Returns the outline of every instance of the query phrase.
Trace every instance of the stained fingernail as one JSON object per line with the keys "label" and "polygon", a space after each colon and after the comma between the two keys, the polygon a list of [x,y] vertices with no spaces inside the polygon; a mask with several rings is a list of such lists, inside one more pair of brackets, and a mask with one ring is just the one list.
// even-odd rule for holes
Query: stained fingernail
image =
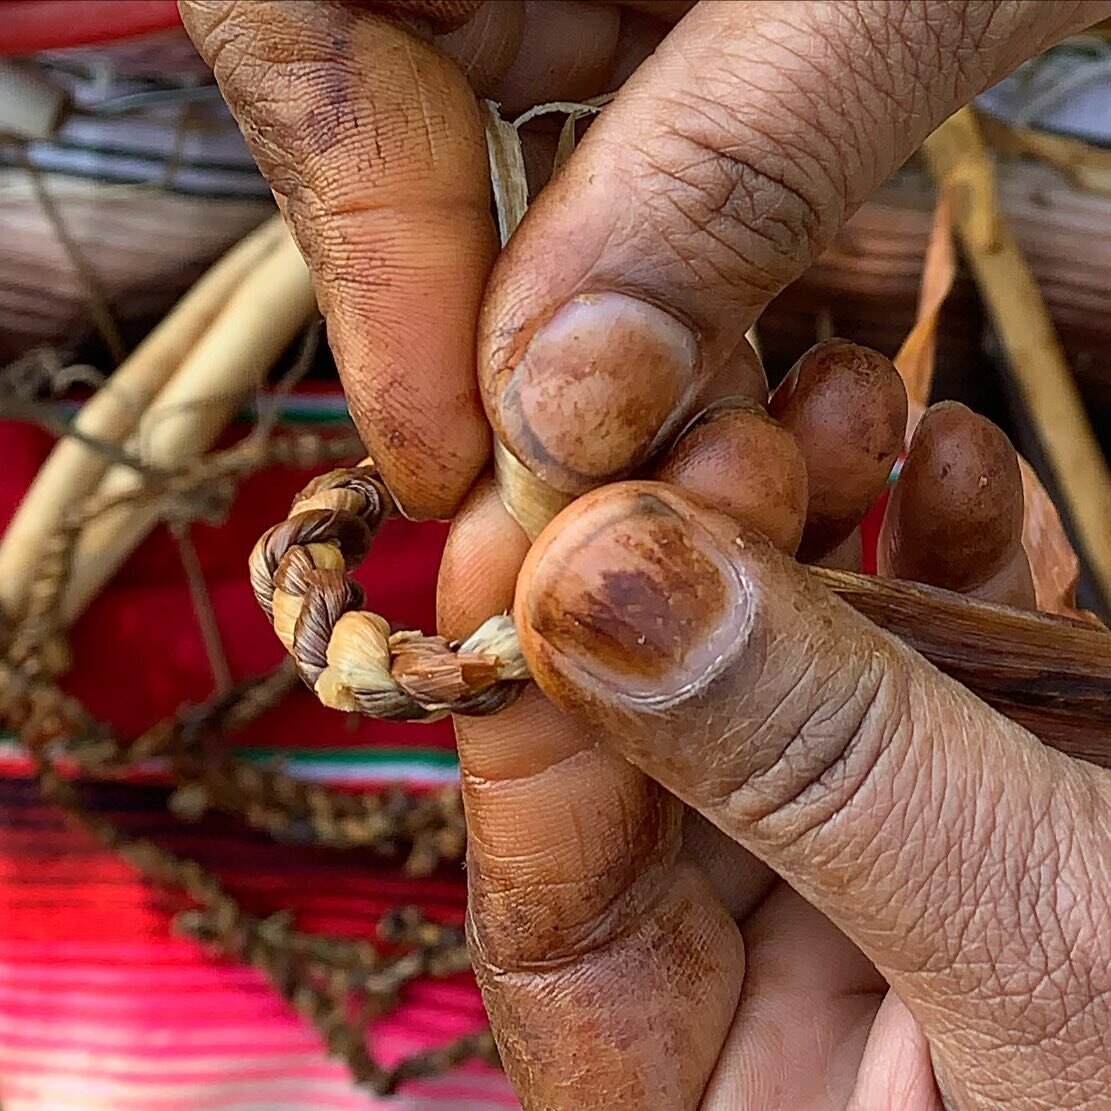
{"label": "stained fingernail", "polygon": [[558,685],[565,668],[572,687],[578,674],[586,674],[618,695],[664,697],[677,695],[708,674],[734,643],[743,608],[743,590],[720,541],[656,496],[639,489],[628,492],[600,491],[597,504],[573,516],[543,547],[529,574],[525,605],[525,641],[543,641],[548,682]]}
{"label": "stained fingernail", "polygon": [[716,401],[686,428],[654,472],[656,477],[695,494],[740,523],[760,532],[781,550],[794,555],[804,530],[808,498],[808,489],[805,461],[794,437],[751,400],[730,398]]}
{"label": "stained fingernail", "polygon": [[885,572],[956,590],[968,590],[1000,571],[1019,546],[1023,522],[1024,496],[1017,456],[1005,433],[987,418],[956,402],[942,402],[929,408],[917,428],[885,519],[882,552]]}
{"label": "stained fingernail", "polygon": [[497,403],[496,417],[507,445],[534,473],[564,492],[579,493],[629,473],[646,459],[653,448],[684,416],[684,410],[698,385],[699,347],[695,333],[675,317],[653,305],[617,292],[582,294],[562,306],[531,338]]}

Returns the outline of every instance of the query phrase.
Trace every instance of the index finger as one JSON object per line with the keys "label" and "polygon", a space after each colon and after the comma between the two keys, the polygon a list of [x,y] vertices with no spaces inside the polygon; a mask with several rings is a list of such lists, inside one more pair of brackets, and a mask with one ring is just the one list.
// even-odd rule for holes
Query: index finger
{"label": "index finger", "polygon": [[[516,704],[492,718],[456,718],[468,834],[468,931],[475,970],[504,1066],[525,1107],[554,1111],[585,1111],[607,1107],[694,1107],[707,1084],[737,1004],[745,968],[741,934],[702,870],[682,855],[679,803],[620,757],[599,746],[594,732],[529,689]],[[440,626],[447,636],[466,635],[486,617],[511,605],[515,576],[530,543],[504,508],[491,481],[477,485],[453,524],[440,570]]]}
{"label": "index finger", "polygon": [[[475,99],[460,71],[437,49],[366,8],[330,3],[256,3],[237,0],[180,0],[184,24],[210,66],[313,272],[316,292],[356,424],[386,481],[408,514],[418,517],[448,517],[487,459],[490,439],[474,376],[475,325],[482,289],[497,248],[491,217],[484,132]],[[439,13],[459,23],[481,5],[443,0],[408,6],[426,20]]]}

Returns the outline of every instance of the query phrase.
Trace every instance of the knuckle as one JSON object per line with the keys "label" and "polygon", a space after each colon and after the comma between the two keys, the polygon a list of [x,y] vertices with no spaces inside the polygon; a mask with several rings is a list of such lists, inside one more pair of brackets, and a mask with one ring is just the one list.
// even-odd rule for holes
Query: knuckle
{"label": "knuckle", "polygon": [[828,177],[814,173],[809,159],[750,130],[751,142],[737,143],[738,123],[720,103],[692,92],[672,98],[657,118],[670,123],[631,152],[629,163],[636,190],[643,197],[650,219],[635,230],[634,235],[651,235],[666,246],[681,281],[706,285],[735,284],[758,300],[765,300],[786,285],[810,260],[831,224],[824,211],[830,197]]}
{"label": "knuckle", "polygon": [[729,738],[727,755],[722,761],[722,774],[708,780],[712,807],[723,811],[763,841],[805,853],[811,864],[834,863],[841,857],[859,860],[861,849],[875,837],[877,822],[907,824],[908,818],[898,802],[895,769],[906,775],[913,747],[905,687],[898,674],[873,654],[833,666],[815,651],[806,662],[792,668],[790,661],[770,656],[748,689],[781,692],[767,708],[743,710],[738,719],[747,720],[745,729]]}
{"label": "knuckle", "polygon": [[[558,847],[550,842],[550,833],[525,829],[519,843],[500,843],[496,838],[484,838],[481,820],[474,823],[468,861],[470,928],[475,949],[486,963],[514,971],[536,971],[566,965],[625,936],[657,906],[674,884],[681,829],[681,807],[663,792],[650,788],[635,829],[622,830],[623,812],[611,823],[600,820],[597,840],[587,845],[578,812]],[[472,814],[479,797],[472,781],[467,788]]]}

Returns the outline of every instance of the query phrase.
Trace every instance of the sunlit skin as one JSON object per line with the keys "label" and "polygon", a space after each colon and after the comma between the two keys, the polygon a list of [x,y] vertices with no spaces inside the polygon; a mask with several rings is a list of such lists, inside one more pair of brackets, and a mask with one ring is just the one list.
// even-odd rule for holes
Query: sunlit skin
{"label": "sunlit skin", "polygon": [[[392,489],[413,516],[456,516],[439,582],[442,631],[465,635],[490,614],[512,608],[538,685],[505,713],[458,724],[469,832],[470,932],[476,970],[510,1080],[529,1109],[687,1108],[1026,1111],[1104,1106],[1111,1086],[1110,775],[1046,748],[815,586],[789,556],[851,564],[860,557],[854,518],[864,512],[905,405],[883,360],[859,379],[827,351],[810,401],[777,399],[778,426],[760,411],[767,389],[744,335],[769,299],[811,263],[854,209],[953,110],[1037,51],[1111,13],[1108,2],[833,0],[618,4],[182,0],[186,26],[213,69],[308,260],[353,412]],[[1018,605],[1031,605],[1030,570],[1014,529],[1022,488],[1006,438],[962,407],[941,408],[922,421],[881,536],[880,569]],[[514,113],[535,102],[586,97],[622,88],[499,257],[490,211],[478,91]],[[530,547],[486,477],[492,428],[527,466],[581,497]],[[525,137],[534,178],[554,144],[541,126]],[[709,399],[734,400],[659,455]],[[853,510],[832,495],[862,490]]]}

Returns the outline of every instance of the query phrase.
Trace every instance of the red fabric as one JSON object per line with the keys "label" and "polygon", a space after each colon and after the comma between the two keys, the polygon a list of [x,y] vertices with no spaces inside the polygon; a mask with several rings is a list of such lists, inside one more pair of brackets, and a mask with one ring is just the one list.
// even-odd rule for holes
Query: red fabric
{"label": "red fabric", "polygon": [[890,494],[890,488],[887,488],[869,512],[861,523],[862,553],[862,570],[867,574],[877,574],[877,547],[884,514],[886,510]]}
{"label": "red fabric", "polygon": [[[202,701],[213,693],[212,675],[177,546],[166,530],[160,528],[143,544],[73,630],[72,645],[77,666],[67,678],[65,686],[99,716],[131,736],[186,704]],[[218,526],[195,524],[192,534],[234,678],[254,676],[278,663],[283,651],[249,589],[246,573],[248,555],[261,532],[284,516],[293,495],[313,477],[312,472],[276,468],[245,480],[227,521]],[[441,523],[390,522],[377,539],[371,557],[358,574],[376,608],[396,624],[432,631],[435,626],[435,580],[446,527]],[[242,743],[264,746],[326,744],[453,745],[450,723],[421,726],[353,719],[347,723],[306,692],[261,719],[241,735]],[[48,436],[26,426],[0,423],[0,446],[5,464],[0,470],[0,527],[2,531],[52,444]]]}
{"label": "red fabric", "polygon": [[180,17],[175,0],[0,0],[0,56],[24,55],[41,51],[94,45],[132,38],[180,27]]}
{"label": "red fabric", "polygon": [[[181,894],[146,880],[116,854],[103,849],[43,801],[24,759],[0,758],[0,1102],[16,1111],[200,1111],[242,1111],[270,1104],[300,1109],[378,1107],[326,1053],[315,1030],[287,1006],[258,972],[171,932],[171,917],[186,905]],[[132,835],[144,836],[213,870],[247,910],[264,916],[288,908],[300,929],[371,940],[386,909],[417,903],[434,919],[461,924],[465,905],[465,874],[458,863],[418,881],[360,851],[338,852],[276,842],[237,819],[212,812],[193,825],[167,813],[167,785],[156,775],[79,786],[86,805]],[[161,528],[143,544],[72,631],[75,666],[65,685],[127,737],[213,692],[213,681],[177,546]],[[280,660],[283,651],[248,589],[247,557],[260,532],[285,515],[291,498],[313,474],[277,468],[244,482],[225,524],[194,526],[192,534],[232,672],[238,678],[260,673]],[[452,747],[451,723],[416,726],[345,717],[322,707],[310,692],[301,688],[233,741],[266,748]],[[401,624],[433,630],[435,580],[446,526],[398,521],[384,528],[362,576],[371,606]],[[484,1013],[472,976],[410,984],[397,1010],[375,1024],[371,1039],[378,1058],[390,1062],[482,1027]],[[464,1106],[484,1110],[517,1106],[502,1075],[477,1063],[444,1080],[407,1084],[399,1111]],[[0,532],[52,446],[50,438],[28,426],[0,422]]]}

